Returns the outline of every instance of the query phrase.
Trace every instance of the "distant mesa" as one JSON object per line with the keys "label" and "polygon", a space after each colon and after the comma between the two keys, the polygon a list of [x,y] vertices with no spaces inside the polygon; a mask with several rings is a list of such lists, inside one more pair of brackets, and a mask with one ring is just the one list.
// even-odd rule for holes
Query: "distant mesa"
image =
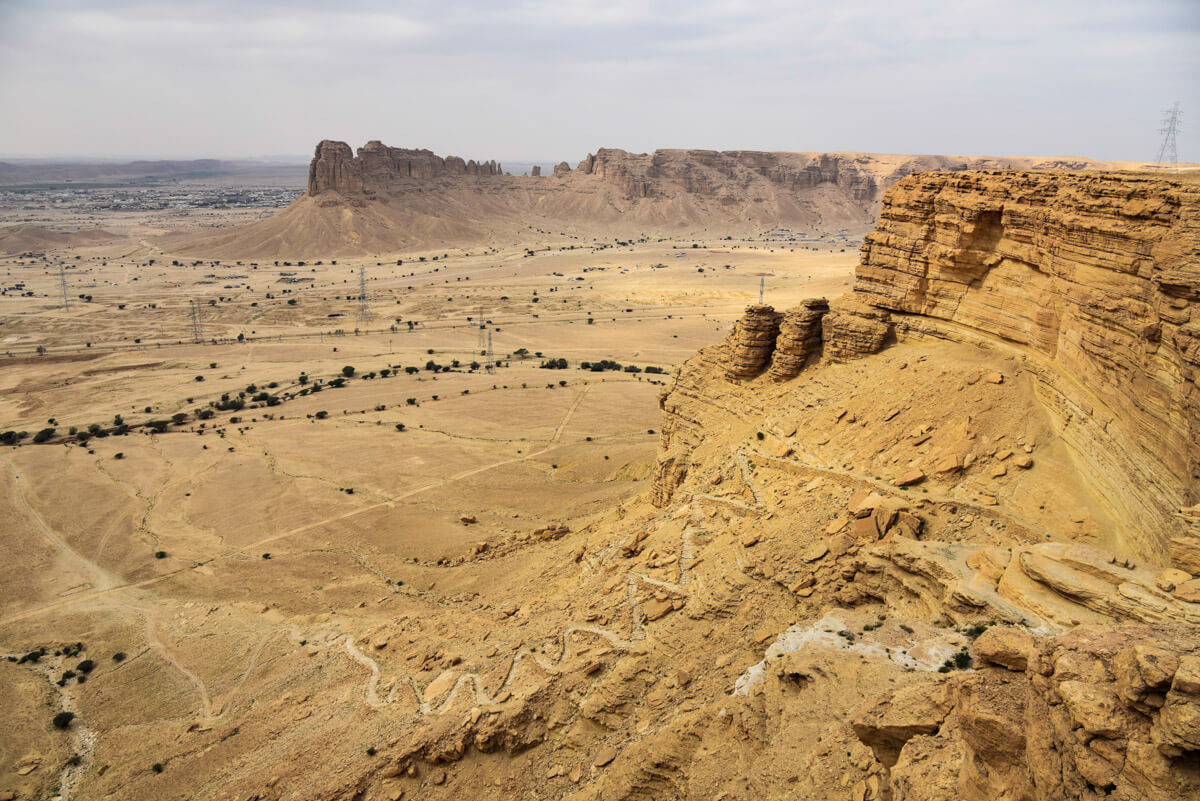
{"label": "distant mesa", "polygon": [[480,244],[535,226],[590,236],[640,235],[652,231],[678,235],[716,228],[727,234],[757,231],[782,226],[801,232],[844,230],[851,234],[864,234],[875,222],[884,190],[915,172],[1013,168],[1093,170],[1107,165],[1085,159],[1010,159],[839,153],[684,150],[658,150],[645,155],[604,147],[582,159],[574,169],[565,161],[555,165],[551,181],[530,181],[543,172],[536,165],[529,176],[506,174],[498,161],[436,155],[432,150],[390,147],[374,139],[354,152],[347,143],[325,139],[317,145],[309,170],[307,192],[292,205],[268,219],[205,236],[182,236],[172,245],[177,251],[205,257],[329,257],[386,254],[419,247]]}
{"label": "distant mesa", "polygon": [[346,195],[388,190],[395,181],[405,179],[432,180],[446,177],[503,175],[502,166],[495,161],[478,163],[474,160],[465,161],[457,156],[439,157],[431,151],[389,147],[376,140],[370,141],[355,154],[345,142],[325,140],[318,145],[309,169],[308,192],[312,197],[331,191]]}

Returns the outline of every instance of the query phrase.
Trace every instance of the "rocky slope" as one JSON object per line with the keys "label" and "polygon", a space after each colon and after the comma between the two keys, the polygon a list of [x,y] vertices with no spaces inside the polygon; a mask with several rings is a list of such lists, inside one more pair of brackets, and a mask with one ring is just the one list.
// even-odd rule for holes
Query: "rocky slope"
{"label": "rocky slope", "polygon": [[1083,159],[1007,159],[867,154],[688,150],[660,150],[644,155],[603,147],[573,168],[565,161],[556,166],[551,177],[506,175],[500,163],[439,156],[430,151],[389,147],[373,140],[354,153],[346,143],[326,140],[318,144],[309,171],[308,191],[300,200],[273,218],[182,245],[185,251],[230,257],[363,255],[428,245],[481,243],[535,226],[595,235],[698,231],[712,227],[734,233],[784,226],[806,231],[867,230],[877,214],[883,191],[904,176],[919,171],[1019,167],[1039,169],[1091,169],[1102,165]]}
{"label": "rocky slope", "polygon": [[[877,230],[866,238],[853,292],[830,305],[818,299],[785,312],[752,306],[722,345],[705,350],[684,367],[662,400],[665,421],[651,499],[658,508],[721,503],[728,519],[788,517],[793,533],[784,543],[750,533],[755,568],[825,613],[882,603],[881,620],[949,621],[978,638],[937,672],[881,694],[847,716],[858,741],[872,748],[878,769],[850,792],[855,799],[1191,798],[1200,793],[1200,687],[1194,680],[1200,607],[1195,509],[1197,425],[1194,326],[1200,246],[1200,181],[1121,175],[969,172],[910,176],[887,193]],[[811,698],[824,681],[857,681],[859,675],[796,649],[785,632],[767,652],[761,686],[768,721],[792,682]],[[845,514],[811,536],[829,480],[851,483]],[[739,450],[743,480],[735,490],[719,466],[729,439],[757,428]],[[876,627],[841,632],[852,644]]]}

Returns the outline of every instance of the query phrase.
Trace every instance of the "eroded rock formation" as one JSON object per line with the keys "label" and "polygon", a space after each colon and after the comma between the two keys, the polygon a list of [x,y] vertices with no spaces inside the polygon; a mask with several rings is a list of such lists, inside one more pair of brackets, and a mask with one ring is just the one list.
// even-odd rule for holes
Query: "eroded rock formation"
{"label": "eroded rock formation", "polygon": [[324,139],[317,147],[309,170],[308,193],[312,197],[327,192],[336,192],[346,197],[363,193],[369,194],[388,189],[396,182],[406,179],[430,180],[446,177],[503,176],[502,166],[493,160],[485,162],[466,161],[457,156],[441,157],[428,150],[389,147],[376,140],[370,141],[355,154],[346,143]]}
{"label": "eroded rock formation", "polygon": [[[1200,181],[1132,175],[1014,173],[917,174],[900,182],[885,198],[879,229],[867,238],[853,292],[827,305],[812,300],[785,312],[751,306],[723,343],[704,349],[681,369],[661,401],[665,419],[650,500],[663,510],[703,508],[709,531],[730,531],[744,572],[786,589],[812,615],[777,637],[760,663],[744,673],[733,694],[759,698],[754,726],[786,731],[793,703],[810,713],[859,669],[822,651],[840,636],[865,671],[873,658],[905,672],[845,719],[875,761],[863,774],[843,773],[853,799],[927,801],[1003,799],[1182,799],[1200,796],[1200,563],[1197,559],[1197,410],[1195,325],[1200,309]],[[976,639],[933,646],[915,620]],[[804,757],[810,767],[839,753],[860,770],[853,749],[835,746]],[[906,641],[873,640],[899,617]],[[846,610],[879,610],[873,622],[850,625]]]}
{"label": "eroded rock formation", "polygon": [[799,307],[786,311],[780,321],[779,332],[771,361],[770,376],[781,381],[792,378],[799,374],[810,357],[819,355],[822,336],[822,320],[829,310],[829,303],[823,298],[805,300]]}
{"label": "eroded rock formation", "polygon": [[854,731],[888,769],[892,801],[1083,798],[1182,799],[1200,796],[1200,662],[1200,642],[1185,630],[1128,625],[1117,627],[1083,627],[1057,637],[1039,637],[1003,627],[989,629],[972,646],[980,670],[945,680],[887,693],[863,708],[853,721]]}
{"label": "eroded rock formation", "polygon": [[531,182],[531,177],[505,174],[500,163],[439,156],[428,150],[389,147],[373,140],[354,152],[346,143],[327,140],[318,144],[309,172],[308,191],[291,206],[271,218],[185,245],[186,251],[209,256],[344,256],[392,252],[412,246],[486,241],[502,231],[524,231],[532,220],[544,225],[568,225],[607,236],[616,232],[699,231],[716,225],[727,231],[747,232],[775,226],[827,233],[841,228],[855,234],[867,231],[878,213],[883,191],[905,176],[921,171],[1016,167],[1035,169],[1097,169],[1103,165],[1086,160],[968,159],[945,156],[900,156],[877,154],[683,150],[658,150],[645,155],[604,147],[583,159],[573,171],[565,160],[554,167],[555,181]]}
{"label": "eroded rock formation", "polygon": [[766,368],[775,349],[776,339],[779,333],[781,315],[777,314],[771,306],[750,306],[742,319],[736,323],[728,339],[731,346],[726,374],[729,379],[751,378],[758,375]]}
{"label": "eroded rock formation", "polygon": [[826,317],[826,338],[835,357],[875,352],[883,345],[882,324],[889,319],[899,335],[927,335],[1012,349],[1025,359],[1047,407],[1056,411],[1064,436],[1086,463],[1115,515],[1124,523],[1132,552],[1172,556],[1181,566],[1200,572],[1200,540],[1194,515],[1179,511],[1197,504],[1200,475],[1200,325],[1196,306],[1200,293],[1200,186],[1193,180],[1124,175],[971,172],[909,176],[889,192],[876,231],[868,235],[847,309]]}

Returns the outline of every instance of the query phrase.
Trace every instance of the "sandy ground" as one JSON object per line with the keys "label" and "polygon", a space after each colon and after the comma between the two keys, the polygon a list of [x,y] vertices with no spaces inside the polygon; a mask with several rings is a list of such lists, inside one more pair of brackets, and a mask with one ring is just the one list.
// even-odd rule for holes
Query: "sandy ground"
{"label": "sandy ground", "polygon": [[[158,791],[129,789],[188,727],[219,728],[256,703],[335,692],[364,668],[351,658],[308,660],[316,642],[340,648],[339,631],[360,633],[375,620],[418,613],[423,604],[470,604],[474,585],[487,586],[489,566],[445,589],[439,566],[484,543],[490,548],[558,521],[594,514],[643,490],[653,462],[665,374],[580,370],[579,363],[606,360],[669,371],[701,347],[720,340],[765,279],[765,299],[783,308],[809,295],[838,295],[848,287],[858,250],[753,241],[656,241],[620,246],[532,232],[528,241],[489,248],[315,264],[193,263],[156,250],[148,240],[0,260],[0,432],[56,429],[49,442],[0,449],[0,653],[16,657],[46,647],[35,667],[2,665],[0,706],[23,733],[5,735],[0,753],[0,791],[88,798],[123,788],[130,799]],[[320,734],[369,744],[379,737],[356,704],[329,698],[334,721]],[[133,430],[80,443],[59,441],[71,428],[110,430],[118,417]],[[496,371],[481,368],[479,319],[489,321]],[[248,407],[199,419],[196,412],[242,392]],[[49,720],[63,708],[80,715],[68,733],[54,731]],[[157,435],[140,426],[181,413],[187,418]],[[194,776],[160,797],[203,795]],[[359,318],[360,273],[366,276],[367,317]],[[86,657],[97,665],[85,684],[75,664]],[[261,391],[285,400],[271,407],[252,401]],[[355,372],[342,388],[331,385],[349,365]],[[561,358],[568,369],[541,369],[543,360]],[[71,303],[64,309],[60,267]],[[457,367],[434,373],[426,362]]]}

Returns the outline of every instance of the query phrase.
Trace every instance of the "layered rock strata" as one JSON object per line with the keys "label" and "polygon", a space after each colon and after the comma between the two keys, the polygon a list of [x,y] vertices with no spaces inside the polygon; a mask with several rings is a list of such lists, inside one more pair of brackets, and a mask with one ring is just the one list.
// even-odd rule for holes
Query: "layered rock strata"
{"label": "layered rock strata", "polygon": [[878,213],[883,192],[905,176],[931,170],[953,171],[1001,167],[1096,170],[1104,165],[1086,160],[1000,159],[876,154],[687,150],[657,150],[646,155],[605,147],[584,158],[574,170],[565,160],[553,168],[553,180],[539,180],[542,174],[509,176],[498,162],[439,156],[428,150],[389,147],[373,140],[354,152],[346,143],[328,140],[318,144],[309,171],[308,191],[293,204],[273,217],[211,236],[183,241],[184,251],[204,256],[255,257],[308,257],[386,253],[425,245],[484,242],[507,232],[525,231],[533,220],[542,225],[564,225],[606,236],[654,231],[702,232],[715,226],[725,233],[781,228],[796,232],[855,236],[868,230]]}
{"label": "layered rock strata", "polygon": [[[976,345],[1017,357],[1036,386],[1039,403],[1048,410],[1114,525],[1111,539],[1123,551],[1200,574],[1200,388],[1200,180],[1113,174],[1010,172],[913,174],[887,194],[877,230],[866,237],[853,291],[823,309],[805,306],[778,316],[775,311],[753,306],[714,358],[725,361],[727,378],[747,381],[771,366],[772,378],[787,379],[817,349],[826,360],[850,360],[880,351],[889,341],[929,337]],[[665,485],[655,484],[658,498],[669,496]],[[820,337],[811,327],[820,316]]]}
{"label": "layered rock strata", "polygon": [[781,317],[771,306],[761,305],[749,307],[742,319],[736,323],[729,337],[730,350],[726,376],[732,380],[749,378],[759,375],[767,366],[775,349],[776,339],[779,334]]}
{"label": "layered rock strata", "polygon": [[1200,796],[1200,662],[1200,643],[1185,630],[1128,625],[1119,627],[1083,627],[1056,637],[1035,637],[1022,630],[996,627],[981,635],[972,648],[980,669],[945,680],[889,692],[864,707],[853,720],[853,730],[887,769],[892,801],[910,801],[1060,798],[1184,799]]}
{"label": "layered rock strata", "polygon": [[1194,515],[1180,512],[1200,501],[1200,389],[1200,181],[1124,174],[1057,174],[1026,172],[968,172],[913,175],[888,192],[877,227],[866,239],[853,293],[842,309],[826,318],[825,338],[830,355],[845,358],[872,352],[883,346],[882,324],[889,320],[899,336],[933,336],[1017,351],[1035,377],[1045,405],[1056,413],[1065,437],[1088,468],[1135,554],[1170,556],[1191,572],[1200,572],[1200,531]]}
{"label": "layered rock strata", "polygon": [[770,368],[770,375],[777,380],[786,380],[798,375],[810,357],[819,355],[822,338],[822,319],[829,310],[829,305],[825,297],[805,300],[799,307],[787,311],[782,317]]}

